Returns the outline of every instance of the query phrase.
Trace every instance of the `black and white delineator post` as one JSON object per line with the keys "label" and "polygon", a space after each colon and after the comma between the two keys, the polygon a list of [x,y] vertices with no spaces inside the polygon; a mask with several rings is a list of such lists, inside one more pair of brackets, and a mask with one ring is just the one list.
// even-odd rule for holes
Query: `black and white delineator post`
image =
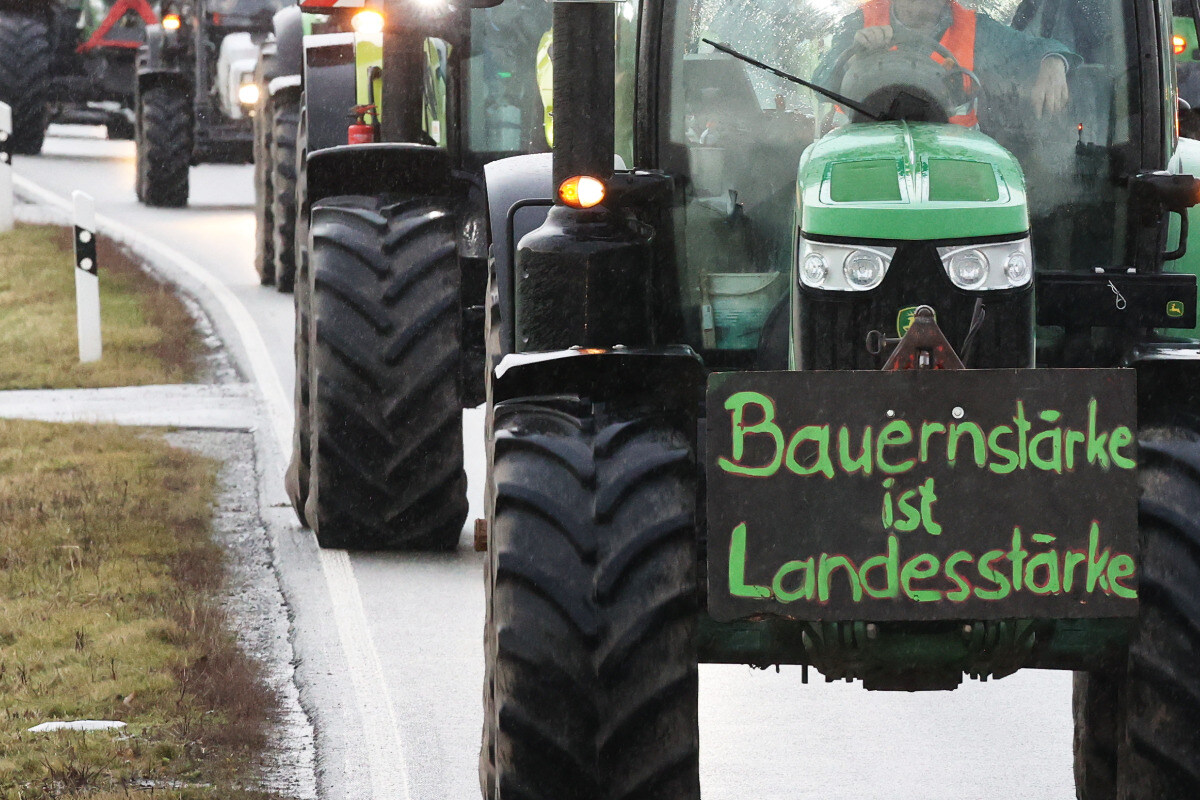
{"label": "black and white delineator post", "polygon": [[75,228],[74,244],[77,309],[77,321],[80,361],[84,363],[100,360],[102,352],[100,320],[100,300],[99,296],[94,199],[84,192],[77,190],[73,192]]}
{"label": "black and white delineator post", "polygon": [[12,168],[12,136],[13,128],[11,106],[0,101],[0,233],[5,233],[12,230],[14,222],[13,207],[14,206]]}

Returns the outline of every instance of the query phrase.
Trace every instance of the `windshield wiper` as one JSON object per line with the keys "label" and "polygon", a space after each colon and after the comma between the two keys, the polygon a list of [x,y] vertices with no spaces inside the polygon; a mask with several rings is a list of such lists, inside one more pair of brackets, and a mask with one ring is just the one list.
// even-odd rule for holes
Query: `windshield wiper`
{"label": "windshield wiper", "polygon": [[829,89],[782,71],[737,51],[729,47],[703,37],[702,41],[712,46],[718,50],[777,76],[823,94],[838,104],[843,105],[874,121],[879,121],[883,119],[880,115],[869,110],[859,103]]}

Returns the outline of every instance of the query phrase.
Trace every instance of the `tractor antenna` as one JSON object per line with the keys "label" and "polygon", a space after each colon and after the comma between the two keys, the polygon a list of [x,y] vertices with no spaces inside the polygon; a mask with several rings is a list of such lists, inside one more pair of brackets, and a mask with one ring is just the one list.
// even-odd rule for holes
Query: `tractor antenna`
{"label": "tractor antenna", "polygon": [[884,119],[878,114],[868,110],[861,104],[829,89],[782,71],[737,51],[729,47],[703,37],[702,41],[712,46],[718,50],[775,75],[825,95],[836,103],[843,105],[874,121],[880,121]]}

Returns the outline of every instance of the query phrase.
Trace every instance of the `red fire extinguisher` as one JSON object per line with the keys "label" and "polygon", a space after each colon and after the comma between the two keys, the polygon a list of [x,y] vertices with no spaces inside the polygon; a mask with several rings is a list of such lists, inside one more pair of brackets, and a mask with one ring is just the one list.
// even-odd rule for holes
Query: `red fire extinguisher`
{"label": "red fire extinguisher", "polygon": [[348,145],[373,143],[376,141],[375,126],[365,120],[368,114],[374,118],[376,113],[376,106],[373,104],[354,106],[352,113],[356,121],[348,127]]}

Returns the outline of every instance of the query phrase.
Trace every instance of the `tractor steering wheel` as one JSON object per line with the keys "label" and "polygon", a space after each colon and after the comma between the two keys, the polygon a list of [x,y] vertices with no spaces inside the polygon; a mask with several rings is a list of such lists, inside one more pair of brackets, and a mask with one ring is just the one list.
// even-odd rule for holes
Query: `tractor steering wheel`
{"label": "tractor steering wheel", "polygon": [[[923,66],[921,71],[944,79],[945,93],[953,108],[975,103],[983,91],[982,85],[974,72],[961,66],[951,51],[938,41],[926,35],[895,27],[890,45],[883,49],[868,49],[856,43],[844,50],[838,58],[831,73],[830,88],[847,94],[843,85],[855,58],[870,59],[880,62],[880,66],[897,57],[905,57],[911,62]],[[876,69],[881,74],[895,75],[892,70]],[[943,59],[940,64],[933,60],[935,54]],[[910,57],[914,55],[924,57],[914,62]],[[933,69],[941,69],[941,74],[935,73]],[[862,102],[866,97],[854,97]],[[932,66],[926,70],[925,61]],[[890,83],[904,83],[892,79]]]}

